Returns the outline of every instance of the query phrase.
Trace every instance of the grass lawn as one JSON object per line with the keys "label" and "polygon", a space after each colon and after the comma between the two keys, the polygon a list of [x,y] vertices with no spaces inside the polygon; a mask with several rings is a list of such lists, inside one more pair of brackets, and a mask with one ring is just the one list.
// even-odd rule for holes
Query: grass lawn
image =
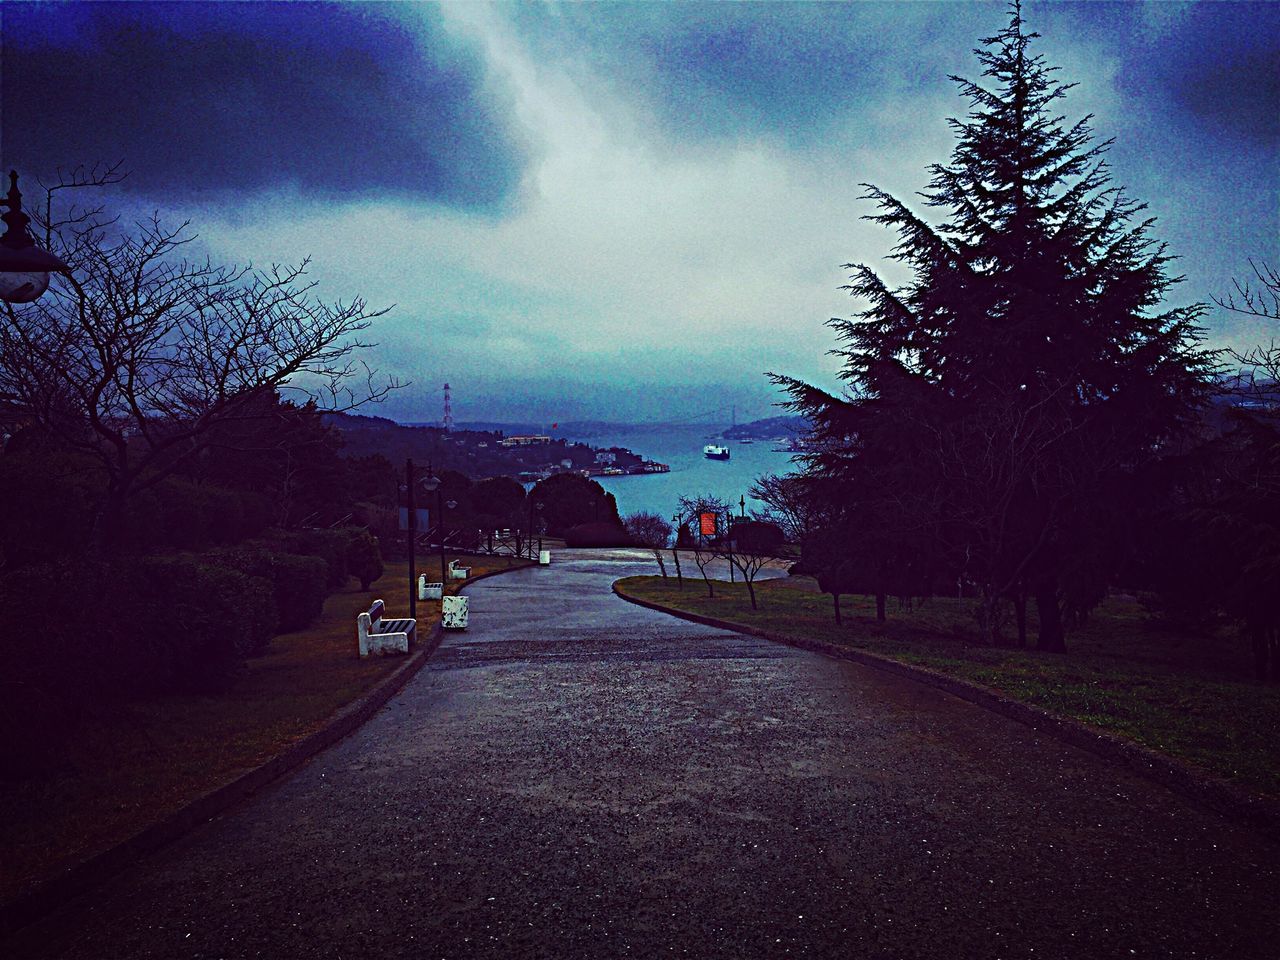
{"label": "grass lawn", "polygon": [[[1225,631],[1212,637],[1178,633],[1149,620],[1138,601],[1126,596],[1113,596],[1067,637],[1067,656],[979,644],[971,600],[933,598],[904,609],[890,599],[887,623],[876,622],[873,597],[842,597],[843,626],[835,625],[830,596],[819,592],[812,577],[793,577],[756,583],[759,610],[751,610],[744,585],[715,581],[715,598],[709,598],[703,581],[687,579],[682,592],[673,578],[635,577],[622,580],[618,587],[628,595],[784,635],[805,637],[862,649],[980,683],[1013,697],[1179,757],[1257,792],[1280,797],[1280,688],[1253,683],[1248,644]],[[1029,634],[1034,638],[1034,605],[1029,605]]]}
{"label": "grass lawn", "polygon": [[[127,704],[81,731],[60,775],[7,787],[0,799],[0,850],[4,850],[0,884],[0,899],[6,900],[57,871],[118,842],[266,760],[322,726],[332,714],[361,695],[404,661],[398,657],[360,660],[356,654],[356,616],[379,596],[387,601],[389,616],[407,616],[407,563],[387,563],[383,577],[364,593],[355,582],[326,600],[321,618],[307,629],[274,637],[266,654],[247,663],[245,673],[226,694],[214,696],[174,696]],[[474,575],[527,563],[509,557],[466,557]],[[439,620],[440,601],[418,602],[419,635],[425,636]],[[438,570],[435,558],[419,561],[419,573]],[[456,580],[447,586],[451,594],[461,584]]]}

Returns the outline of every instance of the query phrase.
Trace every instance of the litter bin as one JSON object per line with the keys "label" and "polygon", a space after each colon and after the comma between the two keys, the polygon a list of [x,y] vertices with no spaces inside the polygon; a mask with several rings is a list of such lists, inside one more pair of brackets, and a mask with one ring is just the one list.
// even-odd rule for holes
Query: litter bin
{"label": "litter bin", "polygon": [[469,598],[464,595],[444,596],[442,606],[442,620],[441,624],[444,629],[457,630],[465,630],[468,624],[468,612]]}
{"label": "litter bin", "polygon": [[550,550],[539,550],[538,561],[539,565],[549,565],[551,561],[551,554]]}

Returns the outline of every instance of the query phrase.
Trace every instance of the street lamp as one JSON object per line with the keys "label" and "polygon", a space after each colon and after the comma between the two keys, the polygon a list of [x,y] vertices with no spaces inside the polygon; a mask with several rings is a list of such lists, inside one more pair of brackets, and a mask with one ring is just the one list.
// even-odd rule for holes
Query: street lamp
{"label": "street lamp", "polygon": [[36,245],[28,230],[30,219],[22,210],[21,195],[17,186],[18,172],[10,171],[10,186],[7,196],[0,200],[0,205],[8,206],[8,211],[0,217],[6,227],[6,233],[0,239],[0,299],[12,303],[26,303],[34,301],[46,291],[53,272],[69,273],[70,269],[60,258]]}
{"label": "street lamp", "polygon": [[408,554],[409,599],[409,619],[416,619],[416,610],[417,590],[415,560],[416,556],[416,510],[414,494],[415,482],[415,473],[412,459],[407,459],[405,481],[406,522]]}
{"label": "street lamp", "polygon": [[529,553],[529,559],[535,559],[534,554],[533,539],[535,531],[534,516],[535,508],[540,513],[545,505],[541,502],[535,502],[530,496],[529,501],[529,521],[526,538],[526,543]]}
{"label": "street lamp", "polygon": [[440,549],[442,598],[445,584],[447,580],[445,568],[443,525],[443,511],[440,507],[441,494],[440,489],[440,480],[434,473],[429,464],[428,475],[420,481],[424,490],[428,493],[435,492],[437,496],[437,511],[439,515],[438,524],[441,543]]}
{"label": "street lamp", "polygon": [[678,587],[682,591],[683,585],[682,574],[679,555],[680,539],[680,534],[682,527],[682,521],[681,514],[678,512],[672,516],[672,523],[675,529],[675,539],[672,551],[677,573]]}

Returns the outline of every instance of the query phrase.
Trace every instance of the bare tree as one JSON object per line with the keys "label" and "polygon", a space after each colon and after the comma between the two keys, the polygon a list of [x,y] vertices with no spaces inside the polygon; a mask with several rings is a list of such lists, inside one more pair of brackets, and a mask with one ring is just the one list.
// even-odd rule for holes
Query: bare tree
{"label": "bare tree", "polygon": [[667,578],[663,552],[672,541],[673,525],[665,518],[653,512],[640,511],[628,515],[624,520],[624,527],[637,545],[651,549],[656,560],[663,578]]}
{"label": "bare tree", "polygon": [[694,497],[681,497],[679,503],[680,524],[691,530],[690,548],[697,566],[707,588],[709,598],[714,596],[713,582],[708,575],[708,568],[715,559],[721,556],[717,534],[705,535],[701,529],[701,520],[704,514],[713,514],[717,522],[729,512],[728,504],[720,498],[709,495],[702,495]]}
{"label": "bare tree", "polygon": [[[1255,276],[1253,281],[1233,280],[1234,291],[1223,298],[1213,298],[1219,306],[1236,313],[1274,322],[1280,320],[1280,272],[1265,262],[1251,261],[1250,265]],[[1231,348],[1226,353],[1242,366],[1242,371],[1236,385],[1237,391],[1267,407],[1275,405],[1280,384],[1280,343],[1273,335],[1267,343],[1242,351]]]}
{"label": "bare tree", "polygon": [[51,248],[73,268],[38,301],[22,305],[6,304],[0,314],[0,400],[60,442],[91,455],[105,472],[105,492],[98,520],[98,538],[109,550],[119,545],[125,506],[134,494],[156,483],[205,447],[215,426],[256,416],[259,396],[275,391],[301,392],[327,410],[346,409],[383,396],[398,385],[393,380],[376,384],[373,372],[355,358],[368,345],[358,335],[387,310],[371,310],[362,298],[329,303],[319,298],[303,264],[265,268],[220,266],[182,256],[193,237],[186,223],[171,230],[156,215],[126,231],[116,229],[95,210],[76,212],[54,223],[51,196],[60,187],[105,185],[117,172],[77,174],[50,188],[44,226]]}
{"label": "bare tree", "polygon": [[801,474],[780,475],[776,474],[766,474],[758,478],[749,490],[749,496],[766,504],[767,511],[755,515],[758,520],[775,523],[780,526],[787,542],[799,545],[821,522],[824,516],[823,502],[821,498],[812,494],[808,478]]}
{"label": "bare tree", "polygon": [[726,553],[727,559],[741,574],[748,591],[752,609],[758,609],[757,599],[754,587],[754,581],[761,570],[771,561],[782,544],[783,534],[781,527],[775,524],[758,520],[736,522],[727,536],[731,539]]}

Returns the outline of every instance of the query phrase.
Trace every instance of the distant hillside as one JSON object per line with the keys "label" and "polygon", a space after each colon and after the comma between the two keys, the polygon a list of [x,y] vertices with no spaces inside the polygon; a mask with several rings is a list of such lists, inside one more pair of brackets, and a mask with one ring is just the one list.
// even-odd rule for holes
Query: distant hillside
{"label": "distant hillside", "polygon": [[724,438],[737,440],[746,439],[769,439],[780,438],[793,439],[804,435],[808,430],[808,422],[801,416],[779,416],[757,420],[727,428],[723,433]]}
{"label": "distant hillside", "polygon": [[628,424],[600,421],[579,421],[570,421],[527,423],[515,423],[480,421],[470,421],[459,424],[460,428],[472,430],[499,431],[509,434],[548,434],[560,437],[571,437],[577,439],[591,438],[604,433],[616,432],[617,428],[632,426]]}
{"label": "distant hillside", "polygon": [[[435,471],[454,470],[473,478],[507,475],[529,479],[567,470],[586,471],[594,475],[611,470],[615,472],[641,472],[645,458],[622,448],[610,448],[613,457],[597,461],[597,449],[584,443],[564,439],[557,429],[555,437],[547,437],[544,429],[519,430],[520,425],[503,424],[492,430],[471,429],[472,423],[447,432],[435,426],[401,425],[385,418],[342,414],[324,414],[324,422],[338,431],[343,439],[343,455],[356,458],[379,454],[398,466],[411,457],[421,469],[430,464]],[[528,442],[505,444],[504,437],[529,436]]]}

